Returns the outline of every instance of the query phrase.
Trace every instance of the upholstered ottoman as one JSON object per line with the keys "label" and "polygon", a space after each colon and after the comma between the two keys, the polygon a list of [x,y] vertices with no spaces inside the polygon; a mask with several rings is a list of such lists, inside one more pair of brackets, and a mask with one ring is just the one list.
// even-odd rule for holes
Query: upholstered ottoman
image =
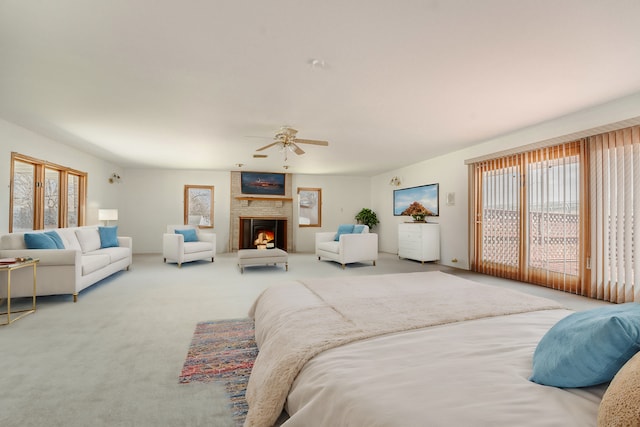
{"label": "upholstered ottoman", "polygon": [[238,250],[238,265],[243,274],[245,266],[260,265],[265,265],[283,263],[285,264],[285,270],[288,271],[288,253],[280,249],[277,248],[273,249],[244,249]]}

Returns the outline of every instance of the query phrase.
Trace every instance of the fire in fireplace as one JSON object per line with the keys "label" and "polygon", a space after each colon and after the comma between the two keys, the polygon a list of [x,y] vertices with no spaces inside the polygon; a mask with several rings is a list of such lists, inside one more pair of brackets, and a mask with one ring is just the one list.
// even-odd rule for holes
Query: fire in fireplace
{"label": "fire in fireplace", "polygon": [[274,241],[275,237],[275,233],[269,229],[265,229],[257,228],[255,233],[257,236],[254,240],[254,244],[258,249],[262,249],[273,248],[275,245]]}
{"label": "fire in fireplace", "polygon": [[287,224],[287,220],[283,219],[256,217],[250,218],[240,218],[240,225],[239,249],[268,249],[277,248],[287,250],[287,237],[286,232]]}

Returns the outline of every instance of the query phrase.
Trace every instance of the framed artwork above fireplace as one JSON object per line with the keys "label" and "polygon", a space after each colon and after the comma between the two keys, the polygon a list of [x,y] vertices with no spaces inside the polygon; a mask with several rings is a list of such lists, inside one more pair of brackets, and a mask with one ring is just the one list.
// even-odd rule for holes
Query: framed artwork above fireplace
{"label": "framed artwork above fireplace", "polygon": [[285,184],[286,174],[280,173],[241,172],[241,190],[242,194],[257,195],[271,195],[284,196],[286,191]]}

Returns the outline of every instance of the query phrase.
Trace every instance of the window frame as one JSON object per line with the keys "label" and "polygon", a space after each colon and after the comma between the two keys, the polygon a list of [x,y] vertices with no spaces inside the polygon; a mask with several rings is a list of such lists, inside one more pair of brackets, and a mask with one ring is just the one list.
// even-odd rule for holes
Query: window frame
{"label": "window frame", "polygon": [[40,230],[45,229],[44,219],[45,199],[44,182],[46,169],[52,170],[58,172],[59,176],[58,201],[58,221],[57,228],[63,228],[68,226],[68,182],[69,176],[75,176],[79,178],[78,193],[78,226],[85,225],[86,217],[86,207],[87,173],[75,169],[15,152],[11,152],[10,179],[9,204],[9,232],[13,232],[14,224],[14,202],[15,168],[16,162],[24,163],[32,165],[34,169],[33,208],[33,219],[32,230]]}

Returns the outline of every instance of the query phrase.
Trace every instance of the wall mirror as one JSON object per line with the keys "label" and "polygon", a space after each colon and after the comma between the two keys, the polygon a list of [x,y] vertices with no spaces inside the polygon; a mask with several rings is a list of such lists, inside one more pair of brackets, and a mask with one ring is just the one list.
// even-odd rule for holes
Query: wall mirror
{"label": "wall mirror", "polygon": [[321,227],[321,208],[322,200],[320,188],[298,188],[299,227]]}
{"label": "wall mirror", "polygon": [[213,216],[214,186],[196,185],[184,185],[184,224],[196,226],[200,228],[213,228]]}

